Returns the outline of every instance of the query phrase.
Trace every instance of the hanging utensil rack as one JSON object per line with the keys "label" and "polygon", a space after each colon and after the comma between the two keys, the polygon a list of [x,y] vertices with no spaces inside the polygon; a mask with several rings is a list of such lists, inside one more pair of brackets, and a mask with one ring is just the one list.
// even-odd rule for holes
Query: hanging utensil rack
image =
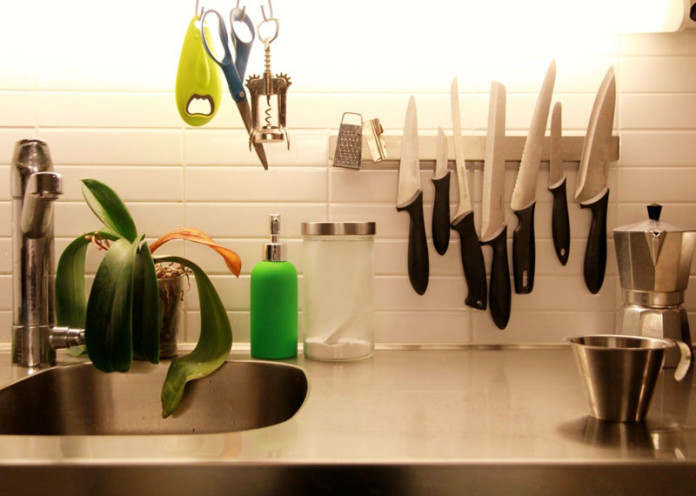
{"label": "hanging utensil rack", "polygon": [[[372,161],[366,144],[363,139],[362,169],[383,170],[398,169],[401,152],[402,135],[382,135],[386,146],[388,158],[384,161],[376,163]],[[468,168],[480,168],[484,162],[486,136],[463,136],[465,156]],[[505,152],[506,168],[518,168],[527,136],[506,136],[504,146]],[[419,146],[421,165],[422,169],[434,169],[436,150],[436,136],[424,135],[419,137]],[[562,152],[563,162],[575,162],[579,163],[585,136],[563,136],[562,141]],[[620,140],[618,136],[612,136],[610,144],[608,162],[618,161]],[[454,170],[454,145],[452,136],[448,136],[448,167]],[[544,137],[542,152],[542,161],[548,164],[549,156],[549,137]],[[329,156],[334,157],[336,148],[337,136],[333,135],[329,137]]]}

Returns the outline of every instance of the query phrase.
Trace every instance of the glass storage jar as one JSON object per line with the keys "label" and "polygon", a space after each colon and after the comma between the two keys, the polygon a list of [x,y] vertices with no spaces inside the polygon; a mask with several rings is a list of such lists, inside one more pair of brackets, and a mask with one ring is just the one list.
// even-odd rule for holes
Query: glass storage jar
{"label": "glass storage jar", "polygon": [[309,358],[328,361],[347,361],[370,357],[374,350],[374,237],[376,230],[376,222],[302,222],[303,248],[303,278],[302,282],[304,301],[303,319],[304,323],[304,355]]}

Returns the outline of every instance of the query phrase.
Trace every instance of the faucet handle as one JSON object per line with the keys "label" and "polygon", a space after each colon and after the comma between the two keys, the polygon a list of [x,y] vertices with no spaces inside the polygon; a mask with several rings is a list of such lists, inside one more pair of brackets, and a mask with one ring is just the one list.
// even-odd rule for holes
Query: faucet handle
{"label": "faucet handle", "polygon": [[45,235],[52,224],[53,212],[53,201],[57,199],[62,193],[62,175],[54,172],[36,172],[30,176],[27,182],[25,194],[24,194],[20,224],[21,232],[32,239],[40,238]]}
{"label": "faucet handle", "polygon": [[36,172],[30,176],[27,186],[25,196],[29,194],[35,195],[39,198],[50,200],[55,200],[63,193],[62,188],[62,175],[55,172]]}

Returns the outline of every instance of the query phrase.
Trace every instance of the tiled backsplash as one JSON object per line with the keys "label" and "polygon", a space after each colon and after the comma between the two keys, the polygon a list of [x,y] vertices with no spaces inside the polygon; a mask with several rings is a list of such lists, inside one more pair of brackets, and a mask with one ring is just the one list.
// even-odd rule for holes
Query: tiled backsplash
{"label": "tiled backsplash", "polygon": [[[546,189],[549,168],[541,166],[536,213],[537,260],[535,289],[531,295],[513,295],[511,322],[503,332],[495,327],[488,312],[471,310],[463,305],[466,289],[462,275],[458,241],[453,234],[447,254],[439,257],[430,243],[431,282],[424,297],[412,291],[406,272],[408,216],[395,210],[397,171],[365,168],[359,171],[332,168],[327,145],[344,111],[361,112],[365,118],[379,117],[388,134],[400,134],[408,96],[415,93],[421,133],[433,135],[439,125],[451,132],[448,95],[451,78],[459,73],[464,133],[483,134],[486,128],[489,77],[466,78],[477,66],[465,64],[448,72],[446,67],[410,87],[403,78],[391,93],[382,82],[354,75],[341,78],[327,66],[309,71],[305,60],[293,75],[293,60],[278,60],[276,69],[294,76],[288,99],[289,151],[282,145],[267,145],[270,168],[265,172],[248,150],[246,134],[228,95],[214,122],[202,129],[186,127],[177,115],[172,88],[157,84],[126,88],[39,73],[6,55],[0,77],[0,177],[9,178],[9,165],[15,140],[33,136],[49,143],[56,169],[64,175],[64,194],[56,208],[57,251],[82,232],[97,227],[97,222],[82,201],[78,179],[91,176],[108,182],[127,202],[139,228],[151,238],[178,226],[198,227],[241,254],[244,269],[239,280],[228,274],[218,256],[199,246],[169,245],[171,250],[186,253],[212,273],[229,313],[237,342],[249,341],[249,273],[260,257],[267,230],[267,213],[282,213],[284,239],[289,243],[289,258],[302,272],[300,222],[326,220],[376,220],[376,257],[377,342],[390,343],[554,343],[571,334],[613,330],[620,299],[613,245],[610,239],[607,277],[599,295],[589,294],[582,280],[582,261],[590,214],[572,202],[577,163],[565,163],[569,191],[572,240],[568,265],[562,268],[553,251],[550,222],[551,195]],[[621,36],[609,52],[558,58],[558,74],[554,100],[563,102],[564,133],[583,136],[596,90],[609,64],[615,64],[618,93],[615,131],[621,138],[621,159],[610,168],[609,229],[643,219],[645,203],[662,202],[664,220],[685,228],[696,228],[696,30],[674,34]],[[548,60],[529,58],[496,68],[508,90],[508,134],[525,134]],[[0,182],[0,248],[0,343],[9,342],[11,319],[11,244],[9,180]],[[192,294],[186,299],[185,341],[196,341],[198,325],[197,300]],[[422,171],[426,220],[432,213],[431,170]],[[480,226],[481,169],[475,167],[470,176]],[[509,203],[517,168],[508,163],[506,193]],[[687,292],[687,310],[696,312],[696,283]],[[515,216],[508,210],[508,237],[516,224]],[[456,203],[456,185],[453,180],[451,198]],[[484,249],[488,266],[491,255]]]}

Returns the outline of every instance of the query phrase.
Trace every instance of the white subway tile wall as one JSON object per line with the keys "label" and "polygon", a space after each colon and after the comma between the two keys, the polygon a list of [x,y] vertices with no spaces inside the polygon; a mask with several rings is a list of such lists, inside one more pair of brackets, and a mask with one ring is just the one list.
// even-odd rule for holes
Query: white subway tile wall
{"label": "white subway tile wall", "polygon": [[[181,225],[200,228],[240,254],[244,264],[240,278],[231,277],[221,260],[207,248],[175,242],[163,249],[188,255],[210,272],[228,310],[237,343],[249,340],[249,273],[259,258],[267,233],[267,213],[282,213],[282,235],[302,279],[300,226],[303,221],[338,220],[370,220],[377,221],[375,294],[378,343],[458,343],[491,344],[558,343],[567,335],[613,331],[621,295],[611,238],[606,280],[600,293],[591,295],[582,280],[582,259],[591,217],[572,201],[578,163],[566,163],[572,238],[569,265],[561,267],[552,248],[550,220],[551,195],[547,190],[548,166],[541,166],[536,214],[537,255],[536,284],[530,296],[513,294],[510,326],[498,331],[487,312],[466,308],[458,239],[453,234],[447,254],[439,257],[430,242],[431,280],[426,294],[420,297],[411,289],[406,270],[408,216],[395,210],[397,170],[370,169],[369,165],[358,171],[332,168],[328,138],[336,133],[343,111],[361,112],[365,118],[379,117],[387,134],[400,134],[408,96],[416,95],[420,133],[434,135],[440,125],[450,134],[449,87],[452,76],[459,75],[464,133],[485,134],[489,84],[493,73],[508,89],[507,133],[525,135],[548,58],[535,56],[481,62],[466,57],[410,81],[411,69],[400,67],[389,81],[369,73],[341,73],[339,60],[312,61],[312,51],[296,62],[278,40],[277,69],[294,77],[288,98],[289,152],[284,145],[266,145],[270,168],[264,172],[251,151],[236,108],[227,94],[215,120],[203,128],[186,127],[176,111],[172,78],[145,71],[141,83],[116,79],[117,70],[96,64],[93,72],[80,67],[73,58],[64,73],[42,72],[40,62],[49,56],[63,56],[57,47],[28,60],[5,51],[0,56],[0,176],[7,178],[14,144],[20,138],[40,138],[49,143],[56,169],[64,175],[64,193],[56,208],[57,253],[73,238],[98,225],[81,198],[79,180],[90,176],[108,182],[127,202],[140,230],[152,238]],[[621,159],[610,167],[609,229],[643,219],[647,202],[661,202],[665,221],[687,228],[696,228],[696,30],[673,34],[619,36],[603,48],[559,57],[554,100],[563,102],[563,130],[568,135],[584,135],[597,87],[609,65],[616,66],[618,91],[615,131],[621,140]],[[0,344],[9,342],[11,321],[11,256],[10,193],[7,179],[0,186],[0,264]],[[198,304],[194,282],[185,303],[184,341],[196,342],[198,334]],[[482,179],[480,163],[470,174],[479,228]],[[431,170],[422,171],[426,220],[432,213]],[[696,325],[696,281],[691,281],[686,306]],[[508,206],[516,175],[516,164],[507,164],[506,191]],[[345,55],[350,40],[333,39],[320,42],[340,45]],[[508,237],[517,223],[511,210],[507,210]],[[99,255],[91,254],[87,266],[94,272]],[[451,187],[452,209],[456,207],[457,185]],[[486,264],[490,265],[490,250],[484,249]]]}

